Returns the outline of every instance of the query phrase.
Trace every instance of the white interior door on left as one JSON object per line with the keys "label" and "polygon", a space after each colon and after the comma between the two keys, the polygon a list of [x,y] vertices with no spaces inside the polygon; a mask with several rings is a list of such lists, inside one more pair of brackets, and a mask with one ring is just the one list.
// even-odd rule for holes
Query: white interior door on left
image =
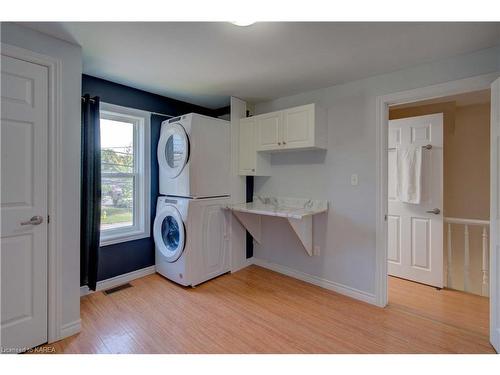
{"label": "white interior door on left", "polygon": [[1,348],[4,353],[21,352],[47,341],[47,213],[48,206],[47,191],[48,157],[48,68],[43,66],[4,55],[1,59],[1,228]]}

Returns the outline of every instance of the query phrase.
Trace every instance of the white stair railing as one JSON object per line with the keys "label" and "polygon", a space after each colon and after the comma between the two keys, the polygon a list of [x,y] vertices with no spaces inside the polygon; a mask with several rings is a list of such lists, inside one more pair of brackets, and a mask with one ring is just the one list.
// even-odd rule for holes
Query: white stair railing
{"label": "white stair railing", "polygon": [[464,225],[464,291],[470,292],[471,283],[470,272],[470,251],[469,226],[478,226],[482,227],[482,264],[481,269],[482,275],[481,296],[489,296],[489,272],[488,267],[489,255],[488,234],[490,222],[486,220],[482,220],[459,218],[445,217],[444,221],[447,225],[447,265],[446,269],[447,275],[447,286],[452,287],[452,255],[453,251],[452,244],[452,224]]}

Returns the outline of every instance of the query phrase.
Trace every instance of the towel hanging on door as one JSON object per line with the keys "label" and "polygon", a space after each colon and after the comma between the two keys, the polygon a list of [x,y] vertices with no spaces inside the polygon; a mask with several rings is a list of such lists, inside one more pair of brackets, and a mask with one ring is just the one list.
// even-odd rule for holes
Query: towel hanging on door
{"label": "towel hanging on door", "polygon": [[422,147],[411,145],[409,146],[402,146],[396,149],[396,182],[396,193],[398,198],[401,202],[415,204],[420,204],[421,200],[422,170]]}

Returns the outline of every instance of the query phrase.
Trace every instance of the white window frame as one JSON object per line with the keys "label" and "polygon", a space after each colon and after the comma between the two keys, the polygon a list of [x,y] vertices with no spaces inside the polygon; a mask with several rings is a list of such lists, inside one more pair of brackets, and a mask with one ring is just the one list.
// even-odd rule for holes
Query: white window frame
{"label": "white window frame", "polygon": [[[133,146],[134,154],[134,195],[133,216],[134,222],[132,226],[102,230],[100,238],[100,247],[150,237],[150,116],[150,112],[120,106],[107,103],[101,102],[100,111],[100,117],[104,117],[111,120],[130,122],[134,123],[134,142]],[[129,177],[130,173],[117,173],[111,174],[107,173],[106,175],[112,177]]]}

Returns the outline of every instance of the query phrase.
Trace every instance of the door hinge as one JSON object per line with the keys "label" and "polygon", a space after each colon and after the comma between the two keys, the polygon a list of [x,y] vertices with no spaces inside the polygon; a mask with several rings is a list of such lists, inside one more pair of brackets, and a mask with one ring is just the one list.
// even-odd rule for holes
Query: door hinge
{"label": "door hinge", "polygon": [[384,221],[387,221],[388,216],[386,213],[384,216]]}

